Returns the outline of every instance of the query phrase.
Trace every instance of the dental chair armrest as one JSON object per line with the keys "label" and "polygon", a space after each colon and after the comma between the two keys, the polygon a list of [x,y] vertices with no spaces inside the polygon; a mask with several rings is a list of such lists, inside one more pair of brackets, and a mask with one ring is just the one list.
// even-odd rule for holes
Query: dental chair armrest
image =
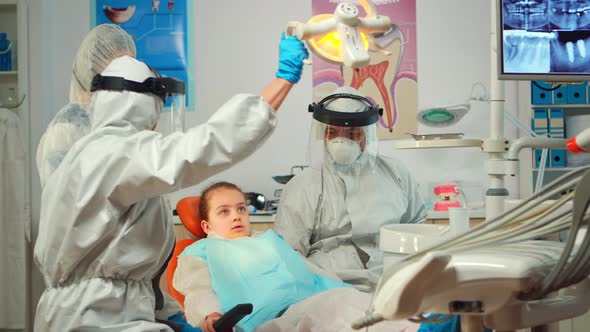
{"label": "dental chair armrest", "polygon": [[216,332],[232,332],[233,327],[243,318],[248,314],[252,313],[253,309],[253,305],[249,303],[245,303],[243,304],[239,304],[235,306],[223,315],[215,322],[213,326]]}

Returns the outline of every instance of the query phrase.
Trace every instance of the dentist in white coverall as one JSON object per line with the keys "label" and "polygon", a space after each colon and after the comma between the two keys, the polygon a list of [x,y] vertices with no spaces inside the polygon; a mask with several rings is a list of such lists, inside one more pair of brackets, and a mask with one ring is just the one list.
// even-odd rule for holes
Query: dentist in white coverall
{"label": "dentist in white coverall", "polygon": [[[334,273],[343,281],[351,284],[360,290],[369,292],[376,284],[383,270],[383,255],[379,248],[379,229],[382,225],[397,223],[420,223],[426,218],[426,209],[416,181],[400,161],[379,155],[377,151],[376,114],[368,109],[377,107],[369,100],[353,99],[361,94],[353,88],[345,86],[336,90],[332,96],[326,97],[325,103],[319,102],[321,111],[314,111],[314,120],[310,138],[310,150],[312,167],[307,168],[288,182],[282,192],[274,229],[286,239],[292,247],[321,269]],[[316,133],[321,133],[322,139],[316,139]],[[340,98],[338,94],[346,95]]]}
{"label": "dentist in white coverall", "polygon": [[[94,93],[90,107],[92,128],[89,133],[75,142],[52,175],[48,178],[42,195],[40,229],[34,252],[35,261],[44,277],[47,287],[38,304],[35,325],[35,331],[79,331],[100,329],[111,331],[174,331],[174,325],[155,315],[155,308],[162,297],[156,281],[172,252],[175,240],[173,222],[162,194],[195,185],[247,157],[268,138],[276,124],[275,112],[300,76],[307,51],[302,43],[293,37],[281,40],[277,76],[260,95],[239,94],[230,99],[204,124],[191,128],[184,133],[176,132],[167,136],[152,131],[158,121],[163,104],[160,98],[150,93],[102,90]],[[113,60],[103,73],[102,77],[121,77],[129,81],[142,82],[155,75],[145,64],[128,56]]]}
{"label": "dentist in white coverall", "polygon": [[[91,128],[91,115],[88,110],[93,93],[91,91],[91,82],[95,75],[100,73],[109,65],[111,61],[124,55],[135,57],[136,53],[135,43],[130,35],[117,25],[113,24],[101,24],[90,30],[85,36],[75,56],[72,71],[69,94],[69,103],[60,109],[48,126],[41,139],[37,148],[37,166],[41,187],[44,188],[48,178],[55,172],[75,142],[90,132]],[[164,304],[161,309],[155,310],[156,318],[169,318],[171,313],[184,314],[181,306],[167,294],[163,293]],[[38,228],[38,224],[32,226],[32,241],[36,240]]]}

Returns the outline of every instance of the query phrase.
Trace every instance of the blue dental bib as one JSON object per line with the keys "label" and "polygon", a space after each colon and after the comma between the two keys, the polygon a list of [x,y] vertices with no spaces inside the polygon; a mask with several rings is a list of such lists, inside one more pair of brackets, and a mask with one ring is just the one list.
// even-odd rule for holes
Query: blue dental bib
{"label": "blue dental bib", "polygon": [[260,236],[229,240],[213,238],[202,239],[185,249],[181,255],[189,255],[199,257],[207,261],[212,283],[212,287],[219,299],[222,312],[226,312],[238,303],[253,303],[254,311],[236,325],[245,331],[252,331],[258,326],[277,317],[291,305],[304,299],[332,288],[341,287],[350,287],[350,285],[315,274],[310,271],[302,257],[281,237],[269,229]]}

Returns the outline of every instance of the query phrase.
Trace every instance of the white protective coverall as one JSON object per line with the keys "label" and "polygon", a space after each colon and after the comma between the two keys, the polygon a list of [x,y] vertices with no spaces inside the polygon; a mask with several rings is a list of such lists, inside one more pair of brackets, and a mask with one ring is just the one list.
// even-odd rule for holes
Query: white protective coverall
{"label": "white protective coverall", "polygon": [[[163,101],[153,95],[130,92],[96,91],[91,102],[92,131],[75,143],[53,175],[49,177],[42,195],[40,229],[34,255],[48,287],[39,302],[35,325],[36,331],[51,331],[92,330],[98,327],[111,331],[173,331],[167,326],[155,322],[155,293],[151,282],[171,254],[175,239],[170,209],[160,195],[193,185],[233,165],[253,152],[272,132],[276,124],[275,113],[259,95],[237,95],[224,104],[206,123],[190,129],[185,133],[176,132],[166,136],[150,130],[158,120]],[[153,74],[146,65],[126,55],[115,60],[103,71],[103,76],[118,76],[141,83]]]}
{"label": "white protective coverall", "polygon": [[[282,192],[276,218],[275,229],[281,235],[299,252],[320,268],[336,273],[341,280],[354,285],[357,289],[369,292],[376,284],[383,268],[383,255],[379,248],[378,240],[380,227],[387,224],[400,223],[420,223],[426,218],[426,209],[417,184],[407,169],[397,160],[377,155],[374,164],[369,162],[362,154],[350,167],[333,167],[329,152],[324,152],[324,159],[320,167],[308,167],[288,182]],[[357,112],[364,109],[366,105],[356,100],[348,99],[339,99],[328,105],[331,110],[342,112]],[[361,95],[357,90],[349,87],[341,87],[334,92]]]}

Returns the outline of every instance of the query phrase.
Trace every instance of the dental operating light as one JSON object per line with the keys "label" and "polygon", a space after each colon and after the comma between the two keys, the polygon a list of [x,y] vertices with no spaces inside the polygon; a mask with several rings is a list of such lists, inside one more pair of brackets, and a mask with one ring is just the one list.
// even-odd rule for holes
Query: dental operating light
{"label": "dental operating light", "polygon": [[312,17],[307,23],[292,21],[287,24],[287,35],[293,35],[302,40],[306,40],[311,51],[324,61],[354,68],[360,68],[369,65],[370,59],[368,52],[370,46],[385,53],[390,54],[374,42],[372,34],[387,32],[391,26],[390,17],[378,15],[374,4],[369,0],[358,0],[366,13],[366,17],[359,17],[359,9],[354,3],[346,2],[339,3],[333,14],[323,14]]}

